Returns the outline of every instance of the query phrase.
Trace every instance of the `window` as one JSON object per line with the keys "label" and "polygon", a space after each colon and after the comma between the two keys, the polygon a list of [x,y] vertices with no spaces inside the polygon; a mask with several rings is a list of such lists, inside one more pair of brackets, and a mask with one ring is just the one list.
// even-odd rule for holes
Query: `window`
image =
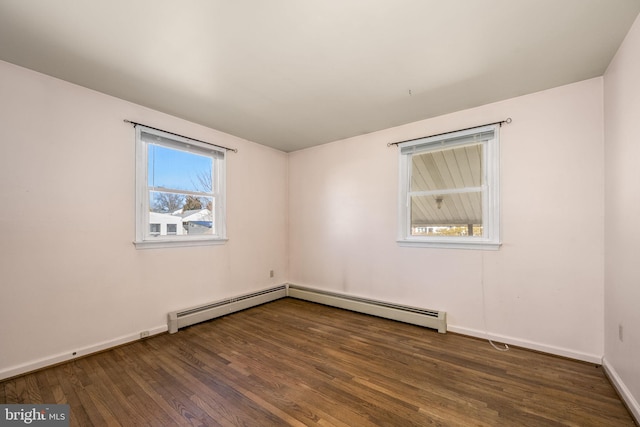
{"label": "window", "polygon": [[196,245],[220,243],[226,241],[225,224],[225,189],[224,185],[225,167],[225,151],[201,142],[143,126],[136,125],[136,177],[137,181],[136,202],[137,221],[136,234],[136,247],[156,247],[182,245]]}
{"label": "window", "polygon": [[500,245],[499,226],[499,154],[498,125],[491,125],[400,143],[400,173],[399,244],[408,246],[491,249],[498,249]]}
{"label": "window", "polygon": [[176,235],[177,233],[177,225],[175,224],[167,224],[167,234],[170,235]]}
{"label": "window", "polygon": [[150,234],[153,235],[160,235],[161,231],[161,224],[157,223],[151,223],[150,226]]}

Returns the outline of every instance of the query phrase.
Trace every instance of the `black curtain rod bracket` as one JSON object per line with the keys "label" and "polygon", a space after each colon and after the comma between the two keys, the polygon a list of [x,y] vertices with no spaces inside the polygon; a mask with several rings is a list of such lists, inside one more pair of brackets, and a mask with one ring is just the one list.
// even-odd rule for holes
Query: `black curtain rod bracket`
{"label": "black curtain rod bracket", "polygon": [[124,119],[124,122],[127,123],[132,124],[134,127],[138,125],[144,126],[151,129],[167,133],[172,135],[190,139],[195,141],[209,145],[229,151],[236,153],[239,151],[235,148],[231,148],[219,145],[193,138],[182,135],[172,132],[150,126],[140,123]]}
{"label": "black curtain rod bracket", "polygon": [[387,143],[387,147],[396,146],[403,143],[428,138],[445,135],[450,133],[464,131],[480,127],[494,125],[498,124],[501,128],[503,124],[510,124],[512,121],[511,117],[501,121],[480,125],[458,130],[447,132],[426,136],[411,139],[392,143]]}

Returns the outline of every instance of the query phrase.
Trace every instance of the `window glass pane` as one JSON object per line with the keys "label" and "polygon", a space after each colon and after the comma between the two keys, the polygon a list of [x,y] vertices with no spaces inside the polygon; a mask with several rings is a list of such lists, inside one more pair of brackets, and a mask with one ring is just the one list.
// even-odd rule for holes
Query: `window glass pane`
{"label": "window glass pane", "polygon": [[180,215],[182,217],[184,232],[189,235],[208,235],[215,234],[214,219],[214,199],[210,197],[202,197],[196,198],[189,196],[185,204],[185,208]]}
{"label": "window glass pane", "polygon": [[150,191],[149,207],[151,212],[166,213],[172,214],[177,211],[181,211],[185,205],[186,196],[182,194],[163,192]]}
{"label": "window glass pane", "polygon": [[153,144],[148,144],[148,186],[150,187],[208,193],[212,193],[212,179],[213,161],[212,157],[197,154]]}
{"label": "window glass pane", "polygon": [[469,192],[467,193],[444,193],[439,195],[419,196],[411,196],[410,227],[411,236],[468,236],[481,237],[483,220],[482,215],[482,192]]}
{"label": "window glass pane", "polygon": [[149,205],[150,209],[149,216],[149,224],[163,225],[161,228],[151,229],[151,234],[168,235],[211,234],[215,234],[214,219],[214,198],[212,197],[185,195],[174,193],[157,192],[151,191]]}
{"label": "window glass pane", "polygon": [[482,154],[482,143],[476,144],[411,155],[412,166],[410,191],[428,191],[444,189],[457,189],[482,186],[483,169]]}

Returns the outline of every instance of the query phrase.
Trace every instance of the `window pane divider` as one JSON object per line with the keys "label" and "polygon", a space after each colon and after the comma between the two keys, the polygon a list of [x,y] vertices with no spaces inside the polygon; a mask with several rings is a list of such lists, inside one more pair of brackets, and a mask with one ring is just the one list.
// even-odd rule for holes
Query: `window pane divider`
{"label": "window pane divider", "polygon": [[468,193],[481,192],[485,191],[485,187],[464,187],[466,188],[452,189],[447,189],[424,191],[412,191],[408,192],[409,196],[423,196],[436,195],[459,194]]}
{"label": "window pane divider", "polygon": [[153,187],[149,186],[148,189],[153,192],[166,193],[175,194],[190,195],[208,197],[215,197],[215,193],[211,192],[210,193],[184,190],[172,189],[164,187]]}

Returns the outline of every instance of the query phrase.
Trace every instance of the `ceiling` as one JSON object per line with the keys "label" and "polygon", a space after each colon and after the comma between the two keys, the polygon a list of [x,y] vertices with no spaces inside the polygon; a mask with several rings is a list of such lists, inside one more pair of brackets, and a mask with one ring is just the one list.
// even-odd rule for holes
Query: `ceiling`
{"label": "ceiling", "polygon": [[640,0],[228,0],[55,0],[0,0],[0,59],[287,152],[366,133],[602,75],[639,12]]}

